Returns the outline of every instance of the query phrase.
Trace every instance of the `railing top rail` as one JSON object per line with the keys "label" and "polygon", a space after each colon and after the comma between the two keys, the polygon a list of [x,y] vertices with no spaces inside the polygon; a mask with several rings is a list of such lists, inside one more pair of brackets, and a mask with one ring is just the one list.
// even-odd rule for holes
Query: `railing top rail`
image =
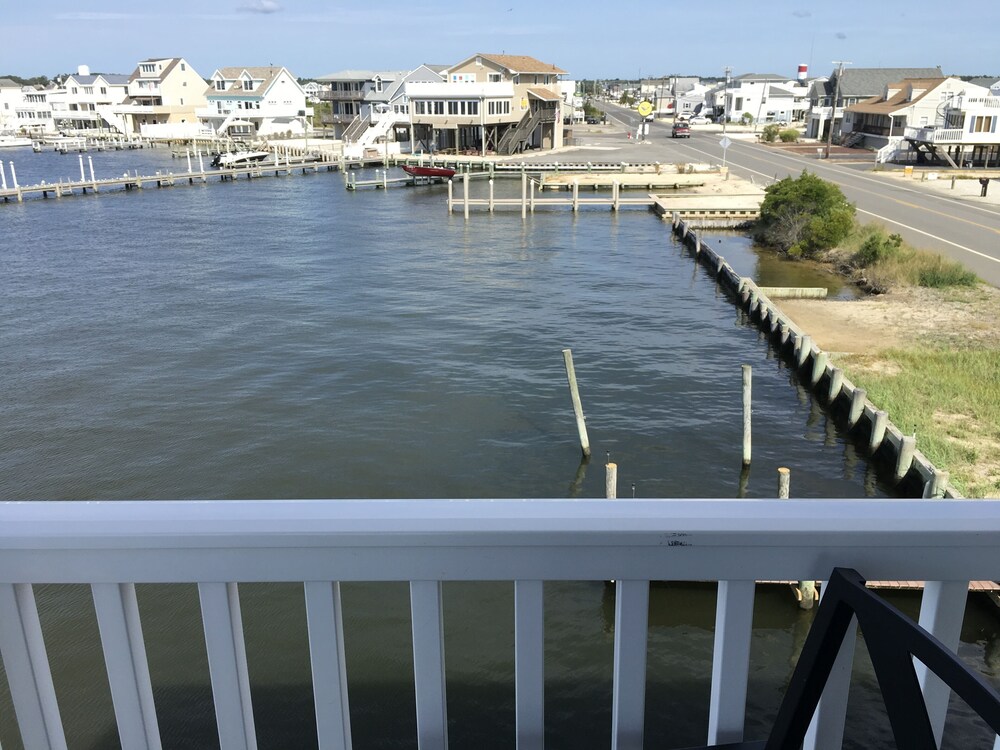
{"label": "railing top rail", "polygon": [[305,501],[55,502],[0,503],[0,582],[164,582],[350,580],[598,580],[612,578],[697,580],[821,578],[837,565],[864,569],[871,580],[997,580],[1000,576],[1000,503],[985,501],[935,501],[519,500],[311,500]]}

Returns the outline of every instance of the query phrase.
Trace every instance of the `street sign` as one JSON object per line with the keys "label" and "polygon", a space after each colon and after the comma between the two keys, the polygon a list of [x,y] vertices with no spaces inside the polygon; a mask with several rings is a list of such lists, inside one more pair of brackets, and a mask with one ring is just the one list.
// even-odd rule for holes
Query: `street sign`
{"label": "street sign", "polygon": [[728,149],[728,147],[732,144],[732,140],[725,136],[719,142],[720,146],[724,149]]}
{"label": "street sign", "polygon": [[637,108],[638,114],[643,117],[648,117],[652,113],[653,109],[652,105],[649,101],[643,100],[645,101],[640,102]]}

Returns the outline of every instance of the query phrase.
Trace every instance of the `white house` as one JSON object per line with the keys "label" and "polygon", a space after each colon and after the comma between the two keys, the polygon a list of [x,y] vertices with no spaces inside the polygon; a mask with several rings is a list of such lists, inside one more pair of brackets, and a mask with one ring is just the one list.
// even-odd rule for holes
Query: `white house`
{"label": "white house", "polygon": [[13,99],[12,114],[8,119],[10,129],[20,131],[30,135],[34,134],[38,135],[57,132],[53,118],[51,96],[58,90],[54,87],[46,88],[39,86],[21,86],[17,98]]}
{"label": "white house", "polygon": [[790,80],[780,75],[749,73],[731,79],[725,91],[724,111],[731,121],[738,121],[748,115],[753,123],[791,122],[803,119],[807,106],[808,87],[800,80]]}
{"label": "white house", "polygon": [[124,102],[128,94],[129,75],[103,74],[92,75],[87,65],[80,65],[76,74],[66,77],[59,90],[50,96],[55,126],[61,130],[97,130],[109,128],[118,129],[115,124],[121,122],[114,112],[114,107]]}
{"label": "white house", "polygon": [[842,134],[845,141],[879,149],[879,160],[897,159],[906,156],[920,162],[941,162],[953,166],[998,164],[1000,137],[997,126],[1000,119],[1000,98],[991,94],[991,89],[952,77],[947,78],[909,79],[887,85],[882,95],[845,108]]}
{"label": "white house", "polygon": [[17,121],[16,110],[22,99],[21,85],[8,78],[0,78],[0,132],[19,129],[20,125]]}
{"label": "white house", "polygon": [[284,67],[229,67],[217,69],[209,79],[209,88],[203,92],[207,106],[198,109],[195,113],[199,121],[217,135],[238,138],[249,138],[282,135],[300,135],[311,132],[313,109],[306,106],[306,94],[293,75]]}

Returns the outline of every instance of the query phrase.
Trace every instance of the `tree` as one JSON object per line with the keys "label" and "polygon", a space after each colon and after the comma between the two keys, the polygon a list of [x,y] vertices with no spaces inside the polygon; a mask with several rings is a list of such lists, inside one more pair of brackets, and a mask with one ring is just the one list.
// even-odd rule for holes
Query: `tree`
{"label": "tree", "polygon": [[759,218],[753,230],[754,238],[794,256],[811,255],[834,247],[847,237],[854,225],[855,207],[847,201],[839,187],[803,170],[799,178],[786,178],[766,188]]}

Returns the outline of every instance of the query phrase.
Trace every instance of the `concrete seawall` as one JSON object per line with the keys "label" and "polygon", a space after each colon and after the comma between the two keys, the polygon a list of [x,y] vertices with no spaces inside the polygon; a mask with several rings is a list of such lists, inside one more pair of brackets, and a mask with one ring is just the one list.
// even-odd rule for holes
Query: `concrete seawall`
{"label": "concrete seawall", "polygon": [[888,420],[888,416],[867,398],[866,392],[846,378],[841,370],[830,363],[828,354],[815,345],[807,333],[799,328],[752,279],[740,276],[725,259],[704,243],[696,232],[675,213],[672,217],[672,231],[717,280],[736,305],[746,312],[750,321],[768,336],[772,346],[796,371],[801,381],[855,439],[867,445],[869,457],[891,468],[897,489],[902,493],[927,497],[961,498],[960,494],[948,485],[948,475],[934,466],[916,447],[916,438],[905,434]]}

